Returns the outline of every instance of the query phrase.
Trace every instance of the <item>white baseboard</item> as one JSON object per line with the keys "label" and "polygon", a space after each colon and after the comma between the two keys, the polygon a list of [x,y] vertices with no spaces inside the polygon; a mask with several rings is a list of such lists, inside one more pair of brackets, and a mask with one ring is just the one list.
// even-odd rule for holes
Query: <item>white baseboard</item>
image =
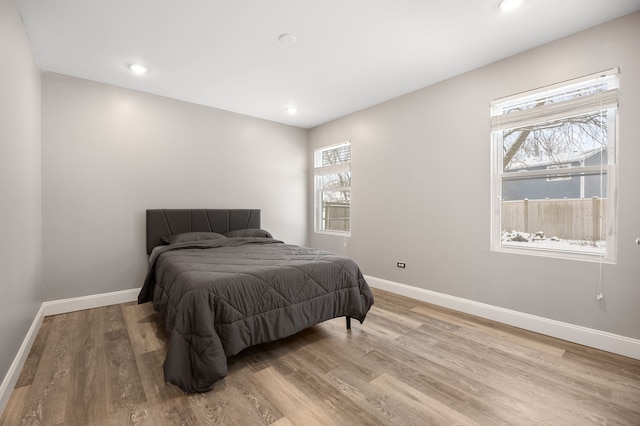
{"label": "white baseboard", "polygon": [[436,305],[448,308],[535,332],[624,356],[640,360],[640,340],[541,317],[440,293],[370,276],[364,276],[371,287],[380,289]]}
{"label": "white baseboard", "polygon": [[54,315],[88,309],[135,301],[140,291],[140,288],[113,292],[81,297],[44,302],[41,306],[14,360],[0,385],[0,414],[3,412],[14,388],[35,339],[43,321],[44,317]]}
{"label": "white baseboard", "polygon": [[8,402],[23,367],[40,328],[44,317],[44,307],[42,304],[28,331],[19,349],[17,354],[12,363],[0,386],[0,414],[3,412]]}
{"label": "white baseboard", "polygon": [[48,316],[88,309],[135,301],[140,291],[140,288],[112,292],[73,298],[44,302],[44,315]]}

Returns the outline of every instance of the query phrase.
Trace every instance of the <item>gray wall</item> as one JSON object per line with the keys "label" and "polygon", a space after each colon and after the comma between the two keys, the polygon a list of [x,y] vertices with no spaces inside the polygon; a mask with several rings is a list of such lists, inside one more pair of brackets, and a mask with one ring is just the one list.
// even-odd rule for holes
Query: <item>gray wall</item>
{"label": "gray wall", "polygon": [[[442,82],[315,128],[310,132],[310,147],[314,148],[350,139],[352,143],[352,237],[346,238],[309,233],[311,245],[347,254],[355,259],[367,275],[513,310],[634,338],[640,338],[640,249],[633,241],[640,235],[640,169],[637,165],[640,157],[640,49],[640,13],[636,13]],[[489,102],[494,99],[615,67],[621,68],[621,93],[619,115],[619,235],[617,264],[603,266],[605,300],[599,303],[595,297],[599,289],[599,263],[594,263],[490,252],[490,169]],[[397,269],[394,263],[401,260],[408,264],[405,270]]]}
{"label": "gray wall", "polygon": [[54,300],[141,287],[146,270],[145,231],[145,208],[262,208],[263,226],[279,238],[292,243],[304,244],[306,235],[307,131],[241,115],[70,77],[44,73],[42,77],[42,124],[44,264],[46,277],[45,300]]}
{"label": "gray wall", "polygon": [[42,268],[41,150],[40,139],[40,74],[36,64],[14,0],[0,0],[0,234],[2,238],[0,249],[0,380],[4,378],[20,347],[43,301]]}

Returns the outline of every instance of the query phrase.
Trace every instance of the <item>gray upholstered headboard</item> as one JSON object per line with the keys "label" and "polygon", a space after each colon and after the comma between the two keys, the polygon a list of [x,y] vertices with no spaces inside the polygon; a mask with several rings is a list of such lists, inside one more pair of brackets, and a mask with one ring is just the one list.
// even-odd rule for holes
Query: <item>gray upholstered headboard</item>
{"label": "gray upholstered headboard", "polygon": [[150,254],[153,248],[163,244],[162,237],[185,232],[212,232],[223,233],[237,229],[260,228],[260,209],[151,209],[146,211],[147,243],[147,254]]}

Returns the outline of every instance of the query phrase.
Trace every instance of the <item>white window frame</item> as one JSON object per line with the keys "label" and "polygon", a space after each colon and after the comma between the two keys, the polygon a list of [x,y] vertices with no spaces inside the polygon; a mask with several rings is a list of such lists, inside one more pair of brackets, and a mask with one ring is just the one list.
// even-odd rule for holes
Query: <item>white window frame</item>
{"label": "white window frame", "polygon": [[322,201],[324,192],[348,190],[351,195],[351,186],[339,187],[335,187],[325,191],[319,187],[320,177],[327,175],[344,172],[351,172],[351,161],[334,165],[324,166],[317,166],[317,160],[322,152],[346,146],[351,150],[351,141],[347,140],[340,143],[321,147],[314,150],[314,229],[316,233],[344,236],[351,236],[351,198],[349,201],[349,230],[345,231],[338,230],[324,229],[322,227],[323,220],[322,216],[323,212],[323,203]]}
{"label": "white window frame", "polygon": [[[547,182],[571,180],[572,179],[572,175],[564,176],[554,176],[550,175],[546,178]],[[560,164],[554,165],[549,165],[547,166],[547,170],[551,170],[566,169],[572,168],[572,165],[568,163],[564,163]]]}
{"label": "white window frame", "polygon": [[[618,94],[619,72],[618,67],[613,69],[565,82],[496,100],[491,102],[491,173],[492,177],[491,194],[492,200],[491,251],[608,263],[616,263],[617,215],[617,160]],[[549,181],[575,176],[583,176],[594,173],[598,174],[607,173],[607,203],[604,226],[606,238],[606,250],[605,254],[576,251],[504,244],[502,240],[502,188],[504,179],[546,177]],[[601,110],[608,110],[607,147],[607,164],[562,168],[552,171],[548,170],[527,170],[516,173],[504,173],[503,168],[503,158],[504,154],[502,136],[504,130],[561,118],[564,118]],[[573,86],[579,86],[598,79],[607,79],[614,82],[609,89],[599,96],[579,98],[575,101],[546,105],[541,108],[546,110],[537,113],[531,110],[518,111],[503,115],[504,108],[528,100],[539,99],[543,96],[567,90]]]}

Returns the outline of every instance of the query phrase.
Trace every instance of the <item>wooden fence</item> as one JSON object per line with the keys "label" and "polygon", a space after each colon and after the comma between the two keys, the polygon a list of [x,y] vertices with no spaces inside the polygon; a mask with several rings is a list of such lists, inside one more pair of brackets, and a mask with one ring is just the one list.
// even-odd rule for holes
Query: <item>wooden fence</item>
{"label": "wooden fence", "polygon": [[546,237],[556,237],[563,239],[591,241],[604,240],[605,236],[603,224],[606,212],[606,198],[594,197],[590,199],[557,199],[502,201],[502,230],[513,231],[521,231],[531,233],[542,231]]}
{"label": "wooden fence", "polygon": [[323,229],[337,231],[350,231],[350,203],[327,203],[323,205],[322,219],[324,223]]}

